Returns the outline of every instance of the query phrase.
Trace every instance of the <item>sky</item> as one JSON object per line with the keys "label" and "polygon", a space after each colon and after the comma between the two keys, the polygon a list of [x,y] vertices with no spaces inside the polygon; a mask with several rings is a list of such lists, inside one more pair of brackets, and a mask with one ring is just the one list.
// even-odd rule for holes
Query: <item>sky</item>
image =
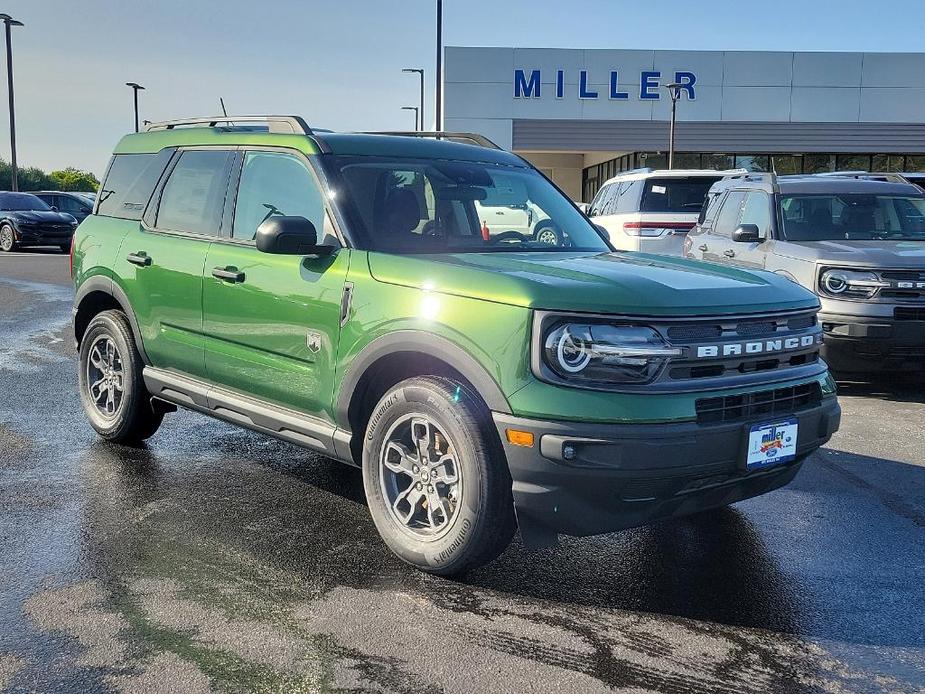
{"label": "sky", "polygon": [[[428,122],[433,116],[433,81],[435,62],[435,0],[79,0],[3,0],[1,10],[26,24],[13,30],[18,156],[20,165],[52,169],[74,166],[102,174],[115,142],[133,127],[131,91],[124,83],[132,80],[147,87],[140,95],[141,119],[157,120],[220,113],[219,96],[224,98],[229,113],[290,113],[302,115],[314,126],[340,130],[411,129],[414,116],[400,107],[418,104],[418,77],[401,73],[402,67],[424,67],[427,71]],[[925,9],[923,0],[776,0],[772,3],[744,0],[444,0],[444,43],[451,46],[489,46],[715,50],[922,51]],[[0,107],[0,157],[9,160],[9,123],[5,108]],[[6,83],[0,71],[0,103],[6,104]]]}

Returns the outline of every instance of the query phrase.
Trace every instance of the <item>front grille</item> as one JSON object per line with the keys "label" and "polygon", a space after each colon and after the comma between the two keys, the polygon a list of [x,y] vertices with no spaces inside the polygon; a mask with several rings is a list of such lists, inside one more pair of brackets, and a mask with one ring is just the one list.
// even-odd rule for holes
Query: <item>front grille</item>
{"label": "front grille", "polygon": [[894,319],[902,321],[921,321],[925,320],[925,307],[896,307],[894,310]]}
{"label": "front grille", "polygon": [[797,386],[766,390],[736,395],[697,399],[696,404],[697,422],[701,424],[721,423],[744,420],[764,416],[773,416],[794,413],[820,404],[822,396],[820,383],[814,382]]}
{"label": "front grille", "polygon": [[[818,362],[821,334],[814,310],[797,313],[756,317],[703,319],[675,323],[664,326],[663,333],[671,344],[682,349],[682,356],[671,361],[663,376],[672,382],[694,380],[729,378],[809,365]],[[814,337],[813,344],[782,348],[786,339]],[[734,345],[740,353],[726,352],[723,347]]]}

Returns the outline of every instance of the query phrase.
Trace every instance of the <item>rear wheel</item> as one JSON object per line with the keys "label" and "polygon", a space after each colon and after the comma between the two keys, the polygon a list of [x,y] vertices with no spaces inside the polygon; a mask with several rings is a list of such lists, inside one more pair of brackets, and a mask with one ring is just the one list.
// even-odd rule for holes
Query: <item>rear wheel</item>
{"label": "rear wheel", "polygon": [[16,245],[15,240],[15,236],[12,228],[9,224],[0,225],[0,251],[5,252],[10,252],[15,249]]}
{"label": "rear wheel", "polygon": [[515,530],[515,522],[510,477],[502,451],[491,426],[490,415],[483,403],[462,385],[440,377],[417,377],[399,383],[381,399],[370,418],[364,442],[363,471],[365,491],[373,519],[386,544],[400,558],[424,571],[444,575],[464,573],[496,558],[508,545]]}
{"label": "rear wheel", "polygon": [[79,388],[82,404],[91,425],[102,438],[119,443],[137,443],[153,435],[161,424],[164,412],[153,410],[142,376],[143,364],[137,350],[127,318],[121,311],[107,310],[97,315],[91,320],[81,341],[79,356]]}

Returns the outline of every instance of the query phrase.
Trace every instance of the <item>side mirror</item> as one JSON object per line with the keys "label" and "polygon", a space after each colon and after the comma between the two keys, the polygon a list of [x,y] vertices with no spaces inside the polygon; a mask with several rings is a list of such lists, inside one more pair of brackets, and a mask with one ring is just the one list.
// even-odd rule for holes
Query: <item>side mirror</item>
{"label": "side mirror", "polygon": [[736,228],[732,237],[735,242],[749,243],[761,241],[759,227],[754,224],[744,224]]}
{"label": "side mirror", "polygon": [[259,225],[256,235],[256,246],[259,251],[272,254],[295,255],[314,255],[319,256],[331,254],[336,248],[318,244],[317,232],[312,222],[302,216],[275,216],[265,220]]}

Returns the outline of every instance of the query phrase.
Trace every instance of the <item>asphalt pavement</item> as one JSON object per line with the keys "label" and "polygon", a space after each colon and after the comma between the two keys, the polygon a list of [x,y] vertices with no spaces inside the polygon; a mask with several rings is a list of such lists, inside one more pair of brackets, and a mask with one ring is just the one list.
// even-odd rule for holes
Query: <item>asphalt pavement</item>
{"label": "asphalt pavement", "polygon": [[563,540],[557,548],[529,553],[517,540],[499,560],[457,581],[425,576],[396,560],[380,542],[366,508],[359,472],[304,450],[186,411],[172,414],[144,448],[115,447],[98,439],[83,417],[75,390],[75,362],[69,327],[72,292],[66,255],[30,253],[0,256],[0,691],[198,691],[571,692],[925,692],[925,385],[905,375],[886,383],[842,385],[843,428],[788,487],[732,508],[607,536]]}

